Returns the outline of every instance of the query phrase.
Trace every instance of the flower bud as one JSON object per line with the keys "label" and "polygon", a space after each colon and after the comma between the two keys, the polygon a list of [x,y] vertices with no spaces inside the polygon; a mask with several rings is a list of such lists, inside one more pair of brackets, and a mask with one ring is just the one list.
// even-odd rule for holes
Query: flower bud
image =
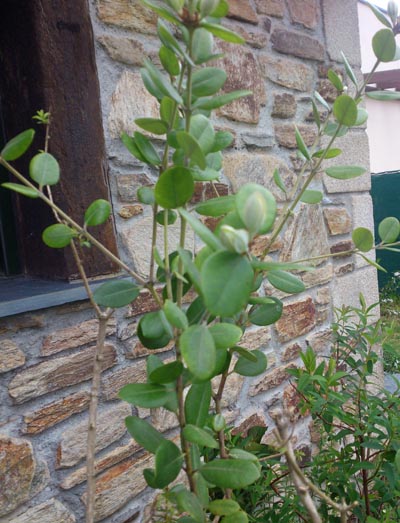
{"label": "flower bud", "polygon": [[264,223],[266,219],[267,209],[267,203],[261,192],[255,191],[248,198],[244,206],[242,216],[241,216],[244,223],[248,230],[252,233],[256,233],[260,230]]}
{"label": "flower bud", "polygon": [[249,235],[247,231],[243,229],[235,229],[228,225],[222,225],[220,231],[220,238],[224,246],[229,250],[240,254],[244,253],[248,251]]}
{"label": "flower bud", "polygon": [[218,432],[222,430],[226,427],[226,421],[223,415],[221,414],[216,414],[213,419],[212,424],[213,428],[215,432]]}
{"label": "flower bud", "polygon": [[395,24],[396,26],[398,14],[398,7],[397,2],[393,1],[389,1],[388,3],[387,12],[394,26]]}
{"label": "flower bud", "polygon": [[198,4],[198,7],[201,17],[206,17],[212,13],[216,8],[218,6],[219,0],[200,0]]}

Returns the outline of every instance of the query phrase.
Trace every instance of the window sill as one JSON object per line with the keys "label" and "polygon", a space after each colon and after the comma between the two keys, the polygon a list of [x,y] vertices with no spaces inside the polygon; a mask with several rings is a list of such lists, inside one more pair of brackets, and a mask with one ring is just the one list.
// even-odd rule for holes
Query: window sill
{"label": "window sill", "polygon": [[[35,279],[23,277],[8,278],[0,279],[0,318],[61,305],[74,302],[84,301],[88,299],[85,288],[81,282],[54,281]],[[90,284],[92,291],[96,290],[103,282],[116,277],[114,276],[100,280],[96,280]]]}

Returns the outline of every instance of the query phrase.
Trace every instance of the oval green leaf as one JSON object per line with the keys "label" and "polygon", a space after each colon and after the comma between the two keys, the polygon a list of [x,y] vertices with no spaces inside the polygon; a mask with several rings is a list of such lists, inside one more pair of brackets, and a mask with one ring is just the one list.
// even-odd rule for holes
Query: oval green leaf
{"label": "oval green leaf", "polygon": [[221,523],[248,523],[248,517],[246,513],[242,511],[240,511],[233,514],[224,517],[221,521]]}
{"label": "oval green leaf", "polygon": [[240,510],[240,505],[235,501],[231,499],[221,499],[217,500],[209,502],[208,508],[211,513],[215,515],[224,516],[230,515]]}
{"label": "oval green leaf", "polygon": [[152,371],[149,375],[149,379],[152,383],[163,384],[172,383],[182,374],[183,370],[183,366],[181,362],[177,361],[174,361],[167,364],[158,367]]}
{"label": "oval green leaf", "polygon": [[207,382],[192,385],[187,394],[184,407],[186,419],[187,423],[201,427],[205,425],[208,416],[211,400],[212,391],[211,389],[211,381],[205,381]]}
{"label": "oval green leaf", "polygon": [[140,187],[137,191],[137,195],[138,199],[141,203],[149,205],[153,205],[155,202],[154,189],[153,187],[143,186],[144,187]]}
{"label": "oval green leaf", "polygon": [[146,314],[140,319],[137,330],[137,335],[144,346],[149,349],[158,349],[166,346],[173,337],[172,329],[167,320],[163,311],[154,311]]}
{"label": "oval green leaf", "polygon": [[216,350],[213,338],[207,327],[203,325],[193,325],[183,332],[180,338],[180,347],[183,358],[190,371],[200,380],[206,380],[212,376],[216,362]]}
{"label": "oval green leaf", "polygon": [[358,111],[357,106],[354,100],[350,96],[346,95],[340,95],[335,101],[333,107],[333,112],[336,119],[340,124],[349,127],[354,126],[357,120]]}
{"label": "oval green leaf", "polygon": [[158,204],[167,209],[171,209],[179,207],[185,204],[192,197],[194,190],[194,182],[190,170],[182,166],[175,166],[163,172],[155,186],[155,198]]}
{"label": "oval green leaf", "polygon": [[262,304],[258,304],[251,308],[249,312],[249,321],[256,325],[262,326],[266,326],[274,323],[279,320],[282,314],[283,310],[283,303],[277,298],[272,297],[268,298],[269,302]]}
{"label": "oval green leaf", "polygon": [[202,215],[216,217],[226,214],[231,211],[235,209],[235,195],[228,195],[215,198],[197,204],[195,208],[196,212]]}
{"label": "oval green leaf", "polygon": [[183,463],[183,456],[181,451],[171,440],[164,440],[157,449],[155,456],[155,476],[158,488],[164,488],[177,478]]}
{"label": "oval green leaf", "polygon": [[358,227],[360,228],[355,229],[352,234],[352,238],[353,242],[358,249],[363,252],[367,252],[371,250],[373,246],[374,242],[373,236],[372,232],[368,229],[363,227]]}
{"label": "oval green leaf", "polygon": [[381,221],[378,228],[378,232],[381,239],[383,243],[387,244],[388,243],[392,243],[396,242],[399,236],[400,232],[400,223],[398,219],[394,217],[388,217]]}
{"label": "oval green leaf", "polygon": [[194,96],[198,97],[205,96],[209,96],[214,94],[220,90],[223,86],[225,82],[227,77],[225,71],[219,68],[211,67],[208,67],[199,69],[193,73],[192,80],[192,92]]}
{"label": "oval green leaf", "polygon": [[313,190],[305,190],[301,197],[300,201],[304,203],[311,204],[318,204],[322,201],[323,197],[323,195],[321,191]]}
{"label": "oval green leaf", "polygon": [[225,41],[232,43],[243,44],[245,43],[245,40],[239,35],[233,32],[218,24],[206,23],[201,23],[201,27],[208,30],[209,32]]}
{"label": "oval green leaf", "polygon": [[1,151],[0,155],[4,160],[8,161],[12,161],[17,159],[23,155],[27,150],[30,146],[32,142],[36,132],[32,129],[28,129],[11,139],[4,147]]}
{"label": "oval green leaf", "polygon": [[42,235],[42,239],[44,243],[48,246],[52,248],[63,248],[69,245],[72,239],[76,236],[76,232],[72,229],[66,225],[62,224],[55,224],[48,227],[43,231]]}
{"label": "oval green leaf", "polygon": [[252,350],[251,354],[256,357],[256,361],[254,362],[247,359],[241,356],[237,361],[234,368],[234,371],[239,374],[245,376],[256,376],[263,373],[267,367],[267,359],[265,355],[261,351],[257,350]]}
{"label": "oval green leaf", "polygon": [[23,195],[30,198],[38,198],[39,196],[39,192],[35,189],[26,186],[21,184],[18,184],[10,182],[6,182],[6,183],[1,184],[2,187]]}
{"label": "oval green leaf", "polygon": [[33,157],[30,163],[29,168],[30,177],[41,186],[46,185],[54,185],[58,183],[60,176],[60,169],[59,165],[57,161],[51,154],[43,152],[38,154]]}
{"label": "oval green leaf", "polygon": [[232,92],[212,97],[199,98],[192,106],[197,109],[210,110],[216,109],[232,102],[237,99],[248,96],[252,95],[252,91],[248,90],[237,90]]}
{"label": "oval green leaf", "polygon": [[275,220],[277,208],[275,198],[269,190],[259,184],[249,183],[242,186],[236,195],[236,208],[239,216],[246,228],[251,232],[256,232],[262,234],[267,233],[272,227]]}
{"label": "oval green leaf", "polygon": [[325,173],[329,176],[336,179],[345,180],[355,178],[363,175],[366,171],[365,167],[353,166],[333,166],[325,169]]}
{"label": "oval green leaf", "polygon": [[134,139],[136,146],[139,151],[145,162],[151,165],[156,166],[160,165],[161,163],[160,157],[152,144],[149,139],[139,132],[134,132]]}
{"label": "oval green leaf", "polygon": [[143,383],[133,383],[123,387],[118,394],[121,399],[127,402],[143,408],[153,408],[160,407],[170,400],[170,393],[164,385]]}
{"label": "oval green leaf", "polygon": [[128,416],[125,420],[125,424],[129,433],[137,443],[150,452],[154,454],[159,446],[165,439],[157,430],[144,420],[136,416]]}
{"label": "oval green leaf", "polygon": [[395,58],[396,52],[396,41],[392,30],[388,28],[379,30],[373,37],[372,41],[372,45],[374,53],[378,60],[385,62],[391,62]]}
{"label": "oval green leaf", "polygon": [[236,325],[229,323],[217,323],[209,327],[209,331],[213,337],[215,345],[217,349],[224,349],[232,347],[237,344],[240,340],[243,334],[242,329]]}
{"label": "oval green leaf", "polygon": [[86,226],[96,226],[102,224],[107,221],[111,213],[111,204],[106,200],[102,199],[98,199],[91,203],[87,209],[84,216],[84,221]]}
{"label": "oval green leaf", "polygon": [[253,483],[260,477],[260,472],[255,463],[247,460],[225,459],[214,459],[201,467],[200,472],[207,481],[219,487],[236,489],[243,488]]}
{"label": "oval green leaf", "polygon": [[204,154],[197,140],[190,134],[184,131],[180,131],[176,133],[176,138],[179,146],[184,152],[185,156],[189,159],[192,166],[196,165],[200,167],[200,169],[206,169],[206,159]]}
{"label": "oval green leaf", "polygon": [[186,315],[178,305],[170,300],[166,300],[163,307],[164,312],[166,317],[170,324],[179,329],[186,329],[188,326],[188,321]]}
{"label": "oval green leaf", "polygon": [[118,280],[104,283],[94,291],[94,299],[97,304],[105,307],[118,308],[123,307],[129,304],[137,298],[140,292],[139,287],[133,283],[125,280]]}
{"label": "oval green leaf", "polygon": [[166,122],[162,120],[151,118],[140,118],[135,120],[136,125],[149,132],[157,135],[161,135],[165,134],[168,130],[168,126]]}
{"label": "oval green leaf", "polygon": [[205,430],[198,427],[194,425],[188,424],[183,428],[183,434],[186,440],[192,443],[210,448],[219,449],[219,444],[211,434]]}
{"label": "oval green leaf", "polygon": [[291,294],[295,294],[301,292],[305,290],[305,286],[303,282],[297,277],[288,272],[281,270],[275,270],[267,272],[267,278],[271,285],[276,288],[284,292]]}

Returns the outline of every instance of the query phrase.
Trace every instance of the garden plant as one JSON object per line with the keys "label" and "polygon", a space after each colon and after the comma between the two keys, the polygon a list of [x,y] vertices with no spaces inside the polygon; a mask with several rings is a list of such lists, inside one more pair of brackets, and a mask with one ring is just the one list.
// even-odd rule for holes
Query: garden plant
{"label": "garden plant", "polygon": [[[158,310],[145,314],[138,323],[137,334],[145,348],[155,350],[172,344],[175,357],[167,362],[154,353],[147,357],[147,382],[127,385],[119,393],[121,399],[141,408],[162,407],[175,414],[179,425],[179,442],[170,440],[139,416],[129,416],[125,425],[134,439],[154,456],[154,468],[143,471],[148,486],[162,492],[164,512],[159,521],[242,523],[257,520],[246,496],[266,471],[259,450],[259,432],[255,446],[244,445],[240,438],[231,437],[221,406],[226,384],[233,372],[247,377],[262,374],[269,364],[263,352],[237,345],[248,327],[273,324],[281,317],[283,304],[277,297],[263,293],[262,282],[266,279],[273,288],[291,295],[306,289],[298,274],[311,268],[312,259],[282,263],[269,256],[270,247],[282,232],[299,203],[317,205],[323,200],[323,193],[309,187],[320,172],[344,181],[364,174],[364,167],[343,165],[324,168],[324,160],[342,155],[334,145],[336,138],[346,135],[347,129],[365,124],[367,113],[360,105],[366,82],[359,82],[344,55],[345,80],[332,70],[327,75],[339,94],[332,105],[316,92],[312,104],[317,136],[312,147],[307,147],[298,129],[295,136],[302,165],[294,187],[286,187],[278,171],[271,174],[278,188],[287,196],[285,205],[278,211],[274,195],[264,187],[249,182],[232,195],[220,196],[214,184],[215,198],[191,205],[196,183],[215,183],[221,175],[222,152],[234,140],[230,132],[214,130],[211,112],[251,92],[240,91],[218,94],[227,79],[225,71],[209,64],[221,55],[214,54],[214,37],[241,45],[243,39],[220,24],[228,9],[227,0],[166,0],[162,2],[142,1],[159,16],[157,32],[161,43],[159,57],[163,72],[147,59],[141,72],[144,85],[159,104],[159,118],[140,117],[135,123],[144,131],[121,135],[124,145],[135,158],[152,167],[159,177],[154,187],[141,187],[138,192],[140,202],[151,207],[153,215],[151,261],[145,279],[96,240],[89,230],[110,219],[111,203],[97,199],[88,208],[79,224],[54,203],[50,186],[57,184],[60,174],[58,163],[49,151],[51,115],[41,110],[34,118],[47,129],[44,150],[37,153],[30,162],[28,179],[12,163],[27,151],[35,133],[31,128],[9,141],[0,153],[0,162],[17,180],[2,185],[24,196],[41,199],[53,209],[55,223],[44,230],[43,241],[51,248],[71,248],[99,324],[90,406],[87,461],[87,523],[94,521],[96,415],[99,392],[101,363],[107,324],[115,309],[127,306],[146,288],[158,305]],[[349,434],[336,433],[336,416],[340,427],[361,412],[336,411],[330,404],[332,397],[345,403],[351,391],[358,391],[363,406],[367,401],[364,383],[375,362],[365,345],[356,345],[357,356],[342,369],[336,368],[347,346],[343,342],[337,358],[318,364],[311,349],[303,356],[305,369],[296,376],[304,407],[320,420],[326,435],[317,464],[308,478],[299,465],[290,439],[292,427],[285,411],[277,415],[278,461],[285,455],[295,495],[304,508],[295,508],[303,521],[352,521],[372,513],[367,504],[374,507],[385,483],[374,464],[356,469],[348,464],[352,452],[376,453],[398,475],[400,455],[386,425],[373,429],[380,432],[376,445],[342,446],[343,437],[365,437],[357,432],[363,420],[353,421]],[[82,249],[97,248],[120,268],[127,278],[110,280],[92,292],[81,258]],[[384,26],[372,40],[377,65],[397,59],[400,51],[396,44],[397,14],[391,1],[389,18],[372,8]],[[341,481],[348,483],[360,469],[367,477],[368,486],[362,491],[333,487],[324,475],[330,466],[339,468]],[[394,218],[387,218],[381,223],[379,248],[399,249],[400,223]],[[360,227],[353,232],[354,253],[376,266],[365,254],[373,248],[373,236],[370,230]],[[258,235],[270,235],[266,250],[256,258],[251,252],[251,243]],[[171,249],[169,226],[177,221],[180,225],[179,247]],[[382,415],[389,398],[377,399],[375,417]],[[210,230],[199,217],[217,218],[215,231]],[[195,248],[187,242],[188,227],[193,230],[198,240]],[[164,252],[157,250],[157,235],[163,236]],[[161,148],[153,144],[151,136],[156,135]],[[372,441],[373,430],[368,428],[368,442]]]}

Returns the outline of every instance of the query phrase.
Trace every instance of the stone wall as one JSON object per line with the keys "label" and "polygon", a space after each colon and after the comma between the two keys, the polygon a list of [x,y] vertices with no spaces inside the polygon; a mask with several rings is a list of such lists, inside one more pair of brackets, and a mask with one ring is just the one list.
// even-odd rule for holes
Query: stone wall
{"label": "stone wall", "polygon": [[[68,523],[84,521],[85,445],[91,366],[96,328],[88,303],[79,303],[10,318],[0,323],[0,406],[0,521],[11,523]],[[217,188],[222,195],[251,180],[271,188],[280,204],[286,197],[271,182],[272,173],[277,166],[289,187],[298,173],[299,164],[295,151],[294,122],[298,125],[307,143],[313,140],[315,132],[310,114],[310,96],[316,88],[330,101],[335,94],[325,76],[329,67],[343,72],[339,55],[342,48],[357,71],[360,65],[356,0],[230,0],[230,17],[226,24],[243,35],[247,43],[242,47],[218,44],[226,56],[221,61],[229,76],[227,89],[250,88],[255,94],[220,110],[215,123],[220,128],[229,129],[236,138],[224,158],[224,176]],[[156,60],[155,17],[134,0],[92,0],[91,9],[96,39],[99,78],[109,161],[109,175],[121,256],[144,274],[147,268],[151,217],[136,199],[136,187],[154,182],[154,175],[129,156],[118,139],[121,131],[133,132],[135,117],[155,115],[157,107],[140,82],[139,67],[147,55]],[[272,423],[267,410],[279,405],[296,406],[292,389],[287,383],[286,369],[299,364],[299,352],[309,344],[322,354],[329,349],[333,306],[355,303],[361,290],[369,303],[377,300],[376,271],[352,256],[338,256],[328,261],[319,260],[314,271],[301,274],[308,290],[295,297],[283,297],[285,305],[282,319],[273,327],[253,329],[246,334],[243,343],[250,348],[260,348],[268,355],[269,367],[265,375],[244,382],[240,376],[231,376],[225,406],[227,416],[245,423]],[[141,471],[150,465],[151,459],[125,432],[123,419],[132,409],[117,399],[117,392],[124,384],[145,379],[145,350],[134,335],[139,315],[156,307],[146,292],[126,311],[119,312],[109,327],[102,382],[97,459],[96,521],[123,523],[143,521],[142,509],[150,499]],[[358,226],[373,227],[369,175],[346,183],[321,176],[313,185],[326,191],[322,206],[300,206],[281,241],[275,243],[274,254],[280,260],[346,251],[351,245],[351,229]],[[368,144],[364,129],[357,129],[341,140],[346,162],[368,166]],[[158,428],[174,436],[175,420],[161,408],[151,412],[140,409],[141,416],[150,416]],[[308,419],[298,424],[297,446],[310,442]],[[267,239],[261,236],[253,246],[254,252],[261,252]],[[211,192],[207,186],[198,192],[208,198]]]}

